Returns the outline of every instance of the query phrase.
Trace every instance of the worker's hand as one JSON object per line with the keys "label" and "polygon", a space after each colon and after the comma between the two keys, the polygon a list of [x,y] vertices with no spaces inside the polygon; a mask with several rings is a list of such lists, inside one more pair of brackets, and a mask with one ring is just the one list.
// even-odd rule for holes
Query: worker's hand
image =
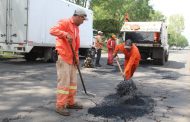
{"label": "worker's hand", "polygon": [[75,64],[75,65],[79,65],[79,59],[76,59]]}
{"label": "worker's hand", "polygon": [[69,43],[72,43],[73,40],[70,34],[68,32],[66,36],[66,37]]}
{"label": "worker's hand", "polygon": [[113,53],[113,58],[115,58],[117,54]]}
{"label": "worker's hand", "polygon": [[122,72],[122,76],[125,78],[126,77],[124,72],[123,74]]}

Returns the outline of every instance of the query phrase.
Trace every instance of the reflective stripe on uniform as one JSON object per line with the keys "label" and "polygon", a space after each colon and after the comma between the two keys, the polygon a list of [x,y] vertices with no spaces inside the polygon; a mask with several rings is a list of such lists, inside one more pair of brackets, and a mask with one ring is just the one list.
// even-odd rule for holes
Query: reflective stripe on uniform
{"label": "reflective stripe on uniform", "polygon": [[71,89],[76,90],[77,88],[77,86],[70,86],[69,89]]}
{"label": "reflective stripe on uniform", "polygon": [[57,94],[65,94],[65,95],[69,94],[69,91],[59,90],[57,90]]}

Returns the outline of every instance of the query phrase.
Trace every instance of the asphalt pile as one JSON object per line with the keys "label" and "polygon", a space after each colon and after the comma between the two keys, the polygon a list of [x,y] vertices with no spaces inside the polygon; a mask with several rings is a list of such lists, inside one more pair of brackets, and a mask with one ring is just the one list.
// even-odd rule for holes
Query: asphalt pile
{"label": "asphalt pile", "polygon": [[125,80],[120,82],[116,87],[116,94],[121,97],[126,96],[132,97],[136,95],[137,88],[135,84],[132,79],[128,80]]}
{"label": "asphalt pile", "polygon": [[106,118],[119,118],[122,120],[129,120],[134,119],[138,117],[140,117],[146,114],[153,112],[154,105],[154,101],[151,97],[145,96],[141,94],[141,95],[139,94],[134,97],[130,99],[126,99],[123,103],[119,102],[119,100],[121,97],[116,94],[112,94],[107,96],[106,96],[103,101],[95,106],[96,107],[90,108],[88,109],[88,113],[94,115],[95,117],[100,116]]}

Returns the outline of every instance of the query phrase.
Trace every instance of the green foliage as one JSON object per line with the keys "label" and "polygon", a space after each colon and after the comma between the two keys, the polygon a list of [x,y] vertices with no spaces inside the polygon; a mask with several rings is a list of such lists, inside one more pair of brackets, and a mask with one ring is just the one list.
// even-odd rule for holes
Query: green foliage
{"label": "green foliage", "polygon": [[168,30],[169,32],[182,33],[184,29],[184,17],[181,15],[175,14],[177,15],[173,15],[169,17],[169,23],[168,28],[169,26]]}
{"label": "green foliage", "polygon": [[152,11],[150,14],[151,20],[154,21],[162,21],[166,19],[166,18],[161,12],[157,11]]}
{"label": "green foliage", "polygon": [[149,21],[151,20],[150,13],[152,13],[153,9],[149,4],[149,0],[129,0],[130,2],[127,8],[127,12],[129,13],[129,19],[132,21]]}
{"label": "green foliage", "polygon": [[120,28],[120,25],[118,21],[111,19],[105,19],[101,20],[94,20],[94,27],[98,30],[104,30],[102,31],[106,34],[107,33],[114,33],[119,32]]}
{"label": "green foliage", "polygon": [[170,46],[173,46],[184,47],[188,46],[188,41],[182,34],[173,32],[174,33],[170,34],[170,37],[168,42]]}
{"label": "green foliage", "polygon": [[16,55],[15,55],[11,52],[0,52],[0,58],[1,60],[4,59],[16,58],[18,56]]}
{"label": "green foliage", "polygon": [[101,30],[104,32],[108,32],[117,34],[119,31],[124,21],[124,16],[126,12],[129,14],[129,20],[132,21],[144,21],[159,20],[163,20],[164,16],[160,13],[153,10],[152,6],[149,5],[149,1],[151,0],[92,0],[91,3],[91,7],[94,13],[94,28]]}
{"label": "green foliage", "polygon": [[170,46],[176,45],[175,46],[183,47],[188,46],[188,41],[182,34],[182,33],[184,29],[184,19],[182,15],[173,15],[169,17],[168,33],[170,34],[169,43]]}
{"label": "green foliage", "polygon": [[87,3],[87,0],[66,0],[68,1],[76,4],[81,6],[86,7]]}

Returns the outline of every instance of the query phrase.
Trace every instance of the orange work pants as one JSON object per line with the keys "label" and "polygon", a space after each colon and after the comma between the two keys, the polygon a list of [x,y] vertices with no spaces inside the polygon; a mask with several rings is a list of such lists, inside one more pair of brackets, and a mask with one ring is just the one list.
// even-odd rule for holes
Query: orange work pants
{"label": "orange work pants", "polygon": [[[126,81],[127,80],[129,80],[133,75],[137,68],[139,64],[140,63],[136,64],[134,63],[130,68],[125,74]],[[126,65],[125,66],[126,68]]]}
{"label": "orange work pants", "polygon": [[77,89],[77,78],[76,69],[75,65],[66,63],[66,62],[62,60],[61,56],[58,56],[58,59],[56,63],[57,73],[57,94],[56,103],[56,107],[66,107],[68,105],[73,105],[75,101],[75,97]]}
{"label": "orange work pants", "polygon": [[108,56],[107,63],[108,65],[112,65],[113,63],[113,50],[112,49],[108,49]]}

